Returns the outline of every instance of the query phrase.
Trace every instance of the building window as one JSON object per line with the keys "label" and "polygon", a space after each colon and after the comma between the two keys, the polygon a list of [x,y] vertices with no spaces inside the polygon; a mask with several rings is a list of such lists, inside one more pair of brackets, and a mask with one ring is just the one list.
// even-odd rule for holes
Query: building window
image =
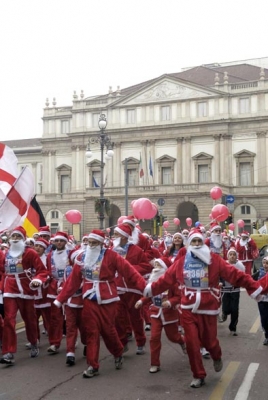
{"label": "building window", "polygon": [[251,186],[251,167],[250,162],[242,162],[239,164],[240,174],[240,185],[243,186]]}
{"label": "building window", "polygon": [[70,176],[68,175],[61,175],[60,178],[60,193],[69,193],[70,191]]}
{"label": "building window", "polygon": [[101,173],[102,172],[94,170],[96,171],[92,171],[92,187],[100,187],[101,175]]}
{"label": "building window", "polygon": [[242,205],[244,206],[241,206],[241,214],[245,215],[246,214],[251,214],[251,210],[250,206],[246,205]]}
{"label": "building window", "polygon": [[206,117],[207,115],[207,102],[198,102],[197,105],[197,116],[200,117]]}
{"label": "building window", "polygon": [[51,223],[50,226],[51,234],[56,234],[59,230],[59,224],[57,223]]}
{"label": "building window", "polygon": [[136,186],[136,184],[137,170],[135,169],[129,169],[127,170],[128,176],[128,186]]}
{"label": "building window", "polygon": [[171,118],[170,111],[170,106],[162,106],[161,109],[161,120],[163,121],[167,121],[171,119],[170,116]]}
{"label": "building window", "polygon": [[62,120],[61,123],[61,132],[62,134],[66,134],[70,133],[70,121],[68,120]]}
{"label": "building window", "polygon": [[127,124],[134,124],[135,122],[135,109],[131,109],[127,110]]}
{"label": "building window", "polygon": [[57,211],[51,211],[51,219],[58,219],[59,217],[59,212]]}
{"label": "building window", "polygon": [[39,182],[37,187],[38,189],[38,194],[42,194],[43,192],[43,186],[41,182]]}
{"label": "building window", "polygon": [[249,113],[250,111],[250,105],[249,98],[242,98],[240,99],[239,100],[239,110],[241,114],[245,113]]}
{"label": "building window", "polygon": [[206,183],[210,181],[209,178],[209,168],[208,164],[203,164],[205,165],[198,165],[198,183]]}
{"label": "building window", "polygon": [[100,114],[98,113],[93,113],[92,116],[92,126],[95,127],[93,128],[98,127],[99,120]]}
{"label": "building window", "polygon": [[165,185],[165,184],[167,185],[172,183],[171,174],[171,167],[162,167],[162,184]]}

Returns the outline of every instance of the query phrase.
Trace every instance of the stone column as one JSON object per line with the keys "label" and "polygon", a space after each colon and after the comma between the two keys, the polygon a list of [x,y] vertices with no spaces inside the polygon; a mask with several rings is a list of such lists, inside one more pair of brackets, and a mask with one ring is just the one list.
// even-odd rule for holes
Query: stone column
{"label": "stone column", "polygon": [[256,158],[257,160],[257,172],[258,176],[257,181],[258,184],[265,184],[267,181],[267,165],[266,158],[267,160],[266,145],[266,131],[261,131],[256,133],[257,135],[257,151],[258,157]]}
{"label": "stone column", "polygon": [[183,138],[177,138],[177,184],[181,184],[182,182],[182,144]]}
{"label": "stone column", "polygon": [[231,164],[232,154],[232,143],[231,138],[232,140],[232,135],[228,134],[224,134],[226,135],[223,135],[224,143],[223,141],[224,147],[224,157],[223,155],[224,161],[224,175],[223,173],[224,181],[222,181],[228,185],[230,185],[232,182],[232,171],[231,167],[232,163]]}
{"label": "stone column", "polygon": [[183,169],[182,167],[183,173],[183,178],[184,176],[183,183],[184,183],[188,184],[192,182],[191,175],[191,164],[192,160],[191,155],[191,137],[186,137],[188,138],[184,138],[183,144],[184,149],[183,154]]}
{"label": "stone column", "polygon": [[217,183],[221,182],[220,181],[220,158],[221,160],[220,153],[220,135],[213,135],[214,141],[214,172],[215,170],[214,179],[212,176],[212,181],[214,181]]}

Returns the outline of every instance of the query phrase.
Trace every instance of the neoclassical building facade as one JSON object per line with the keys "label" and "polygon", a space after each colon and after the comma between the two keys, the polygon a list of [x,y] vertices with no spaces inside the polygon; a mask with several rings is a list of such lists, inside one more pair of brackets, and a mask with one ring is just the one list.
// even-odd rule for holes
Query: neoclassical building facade
{"label": "neoclassical building facade", "polygon": [[[261,224],[268,215],[268,165],[266,155],[268,151],[268,69],[244,62],[238,63],[205,65],[187,69],[179,73],[167,74],[122,90],[110,88],[107,95],[86,97],[82,91],[79,96],[74,92],[72,106],[58,107],[54,98],[51,105],[47,99],[43,115],[43,138],[12,141],[4,141],[16,152],[20,167],[28,165],[32,168],[35,178],[37,197],[45,216],[53,231],[64,229],[79,236],[99,226],[97,207],[100,194],[101,160],[98,120],[101,113],[105,113],[107,120],[106,133],[113,144],[114,157],[105,159],[104,174],[104,191],[109,215],[105,216],[105,228],[115,225],[119,216],[131,213],[131,201],[145,196],[158,205],[159,213],[167,217],[170,224],[168,230],[172,233],[179,229],[173,222],[174,217],[180,218],[182,227],[186,226],[186,218],[191,216],[193,223],[197,221],[209,226],[209,215],[215,202],[210,198],[210,189],[215,186],[220,186],[225,196],[233,196],[234,202],[228,205],[235,221],[242,218],[250,231],[253,220]],[[78,226],[72,226],[63,215],[70,209],[80,210],[83,218]],[[139,221],[144,230],[151,233],[160,233],[154,220]],[[93,156],[87,160],[85,155],[89,143]]]}

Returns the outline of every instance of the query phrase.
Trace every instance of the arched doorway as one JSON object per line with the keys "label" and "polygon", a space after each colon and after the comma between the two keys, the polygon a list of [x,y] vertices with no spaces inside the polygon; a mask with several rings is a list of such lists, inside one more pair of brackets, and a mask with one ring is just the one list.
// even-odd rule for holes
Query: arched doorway
{"label": "arched doorway", "polygon": [[[114,204],[111,204],[111,209],[109,217],[109,227],[113,227],[113,226],[117,225],[117,221],[120,216],[121,216],[121,212],[118,206]],[[110,236],[113,232],[113,229],[111,229],[110,234]]]}
{"label": "arched doorway", "polygon": [[193,203],[188,201],[189,202],[184,202],[179,204],[177,208],[177,216],[180,220],[181,221],[180,225],[181,229],[189,229],[189,228],[186,223],[186,218],[191,218],[192,220],[192,226],[196,225],[195,224],[199,219],[198,214],[198,210],[197,206]]}

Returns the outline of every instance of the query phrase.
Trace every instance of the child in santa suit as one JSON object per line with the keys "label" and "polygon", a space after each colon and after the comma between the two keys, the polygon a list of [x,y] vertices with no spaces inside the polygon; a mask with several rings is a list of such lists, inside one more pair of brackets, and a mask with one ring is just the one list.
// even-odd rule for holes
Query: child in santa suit
{"label": "child in santa suit", "polygon": [[[143,305],[150,303],[151,331],[150,347],[151,355],[151,366],[149,372],[154,374],[160,370],[161,333],[163,328],[164,328],[167,337],[171,342],[180,344],[180,345],[185,355],[187,353],[183,337],[178,330],[178,315],[177,306],[180,301],[180,293],[176,285],[173,285],[165,292],[151,298],[142,298],[136,303],[135,308],[139,308]],[[149,283],[157,281],[159,277],[163,275],[167,269],[171,264],[168,258],[161,257],[163,258],[155,259],[153,272],[150,274]]]}

